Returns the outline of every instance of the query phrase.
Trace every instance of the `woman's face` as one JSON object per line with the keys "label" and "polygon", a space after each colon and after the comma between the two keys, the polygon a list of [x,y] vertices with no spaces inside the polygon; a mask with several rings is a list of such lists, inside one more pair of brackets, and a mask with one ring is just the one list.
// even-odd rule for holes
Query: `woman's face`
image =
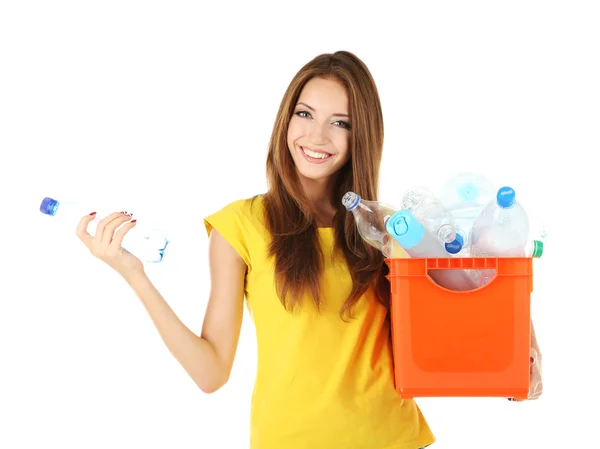
{"label": "woman's face", "polygon": [[349,102],[345,87],[337,80],[318,78],[313,78],[307,82],[302,90],[295,108],[289,125],[287,137],[287,144],[300,176],[313,180],[325,180],[337,172],[350,158],[349,144],[350,134]]}

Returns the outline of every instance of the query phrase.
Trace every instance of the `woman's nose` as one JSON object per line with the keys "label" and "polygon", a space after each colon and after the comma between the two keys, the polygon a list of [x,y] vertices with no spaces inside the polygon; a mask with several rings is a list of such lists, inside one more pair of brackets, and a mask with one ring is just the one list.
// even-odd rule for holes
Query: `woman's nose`
{"label": "woman's nose", "polygon": [[328,138],[327,133],[324,126],[316,123],[313,123],[309,131],[309,138],[312,144],[318,145],[327,143]]}

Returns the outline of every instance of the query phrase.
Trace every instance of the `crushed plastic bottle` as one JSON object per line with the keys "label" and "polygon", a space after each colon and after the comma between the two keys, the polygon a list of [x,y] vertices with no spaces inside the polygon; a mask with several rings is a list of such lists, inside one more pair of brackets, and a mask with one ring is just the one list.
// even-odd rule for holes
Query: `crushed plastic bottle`
{"label": "crushed plastic bottle", "polygon": [[440,192],[440,200],[447,210],[453,215],[456,227],[461,229],[464,240],[464,244],[462,250],[459,255],[461,257],[469,257],[469,252],[470,242],[469,238],[474,221],[481,212],[496,196],[497,190],[493,182],[483,175],[470,172],[462,172],[448,179],[443,185]]}
{"label": "crushed plastic bottle", "polygon": [[[163,260],[167,246],[170,242],[167,238],[162,230],[154,229],[150,229],[144,226],[137,225],[128,231],[123,239],[122,244],[122,248],[134,255],[144,262],[153,263],[157,263]],[[41,202],[39,211],[45,215],[61,221],[63,225],[71,227],[75,229],[79,220],[84,216],[90,212],[93,208],[78,201],[60,201],[46,196]],[[109,213],[97,213],[96,217],[89,222],[87,230],[90,235],[95,235],[97,223]]]}
{"label": "crushed plastic bottle", "polygon": [[422,186],[415,186],[406,190],[402,196],[401,201],[401,209],[410,211],[414,217],[416,217],[429,232],[433,234],[449,253],[455,254],[461,250],[464,243],[462,238],[458,239],[453,215],[446,209],[442,203],[430,189]]}
{"label": "crushed plastic bottle", "polygon": [[[428,230],[423,225],[409,210],[399,210],[392,215],[386,222],[386,230],[406,251],[413,258],[444,258],[448,257],[446,251],[439,243],[434,235]],[[445,288],[456,291],[467,291],[477,288],[477,285],[466,270],[458,269],[440,269],[438,270],[429,270],[428,275],[439,285]]]}
{"label": "crushed plastic bottle", "polygon": [[398,258],[407,257],[406,252],[385,230],[385,223],[389,217],[395,213],[396,209],[390,205],[380,201],[371,201],[362,199],[359,195],[353,192],[349,191],[342,197],[342,203],[346,209],[353,214],[359,234],[365,242],[381,251],[386,258]]}

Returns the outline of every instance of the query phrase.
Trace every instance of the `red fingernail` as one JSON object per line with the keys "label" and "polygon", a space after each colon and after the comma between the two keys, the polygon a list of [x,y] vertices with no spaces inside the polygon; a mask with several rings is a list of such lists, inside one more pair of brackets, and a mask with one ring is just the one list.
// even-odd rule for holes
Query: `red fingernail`
{"label": "red fingernail", "polygon": [[93,212],[89,214],[91,216],[96,214],[96,212]]}
{"label": "red fingernail", "polygon": [[135,219],[133,221],[132,219],[130,223],[134,223],[138,220]]}

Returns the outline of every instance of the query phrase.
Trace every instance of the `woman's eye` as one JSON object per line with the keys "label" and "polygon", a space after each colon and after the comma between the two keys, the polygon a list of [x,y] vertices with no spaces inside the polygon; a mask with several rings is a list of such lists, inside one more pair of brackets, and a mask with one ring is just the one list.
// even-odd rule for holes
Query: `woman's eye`
{"label": "woman's eye", "polygon": [[301,117],[309,117],[310,115],[307,111],[303,111],[303,110],[301,111],[297,111],[296,114],[297,115]]}
{"label": "woman's eye", "polygon": [[337,126],[340,126],[344,128],[349,130],[350,129],[350,125],[346,122],[342,121],[337,121],[333,123],[340,124]]}

